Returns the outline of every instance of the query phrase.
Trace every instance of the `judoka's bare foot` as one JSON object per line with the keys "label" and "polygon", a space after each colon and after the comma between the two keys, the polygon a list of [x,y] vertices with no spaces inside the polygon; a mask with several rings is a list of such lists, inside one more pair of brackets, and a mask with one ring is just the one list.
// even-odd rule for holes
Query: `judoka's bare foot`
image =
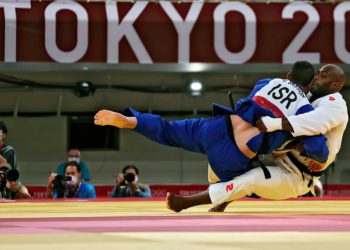
{"label": "judoka's bare foot", "polygon": [[166,197],[166,204],[167,208],[174,211],[175,212],[179,212],[188,207],[184,207],[184,205],[186,202],[185,198],[181,196],[174,195],[173,193],[167,192]]}
{"label": "judoka's bare foot", "polygon": [[207,211],[211,212],[224,212],[226,208],[230,202],[225,202],[212,208]]}
{"label": "judoka's bare foot", "polygon": [[204,191],[200,192],[200,193],[189,196],[183,196],[175,195],[172,193],[168,192],[166,196],[166,204],[167,208],[176,212],[180,212],[181,210],[200,205],[211,204],[211,202],[208,189]]}
{"label": "judoka's bare foot", "polygon": [[104,125],[109,125],[114,126],[120,128],[127,128],[132,129],[136,127],[137,123],[137,119],[134,117],[127,117],[120,113],[111,111],[109,110],[99,110],[94,117],[94,123],[97,125],[106,126]]}

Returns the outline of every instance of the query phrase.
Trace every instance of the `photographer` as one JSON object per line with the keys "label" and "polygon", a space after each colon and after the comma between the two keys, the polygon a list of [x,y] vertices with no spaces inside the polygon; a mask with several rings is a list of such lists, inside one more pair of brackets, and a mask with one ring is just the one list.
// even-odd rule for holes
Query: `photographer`
{"label": "photographer", "polygon": [[5,138],[8,132],[6,124],[2,121],[0,121],[0,197],[8,199],[27,199],[31,197],[26,187],[24,186],[18,181],[19,177],[19,173],[17,169],[17,165],[16,156],[14,148],[10,146],[5,144]]}
{"label": "photographer", "polygon": [[116,177],[116,185],[112,191],[111,193],[111,197],[143,197],[148,198],[146,197],[151,197],[151,190],[149,186],[145,184],[141,184],[139,180],[139,170],[133,165],[128,165],[123,168],[123,173],[118,174]]}
{"label": "photographer", "polygon": [[81,172],[79,163],[75,162],[68,162],[65,167],[65,175],[63,176],[56,173],[51,173],[48,179],[47,194],[47,198],[96,198],[96,193],[94,187],[90,183],[82,182],[81,179]]}
{"label": "photographer", "polygon": [[14,169],[10,169],[6,167],[1,167],[0,170],[0,198],[13,199],[31,199],[31,196],[28,191],[26,187],[19,182],[18,181],[19,177],[19,173],[18,171]]}
{"label": "photographer", "polygon": [[66,161],[61,163],[56,169],[56,173],[63,176],[64,174],[66,164],[69,162],[75,161],[78,162],[81,170],[81,180],[87,182],[88,182],[91,180],[89,170],[89,168],[86,162],[81,160],[81,152],[77,149],[69,149],[67,152],[67,159]]}
{"label": "photographer", "polygon": [[8,132],[8,130],[6,124],[2,121],[0,121],[0,167],[6,167],[10,169],[17,169],[17,166],[16,155],[13,147],[10,146],[5,144],[5,138]]}

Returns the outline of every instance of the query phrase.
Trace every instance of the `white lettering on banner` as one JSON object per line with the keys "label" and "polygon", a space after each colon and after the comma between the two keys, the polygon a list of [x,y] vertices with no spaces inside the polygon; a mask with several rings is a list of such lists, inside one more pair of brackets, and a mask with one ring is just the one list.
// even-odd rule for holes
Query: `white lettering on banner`
{"label": "white lettering on banner", "polygon": [[[210,47],[201,48],[210,56],[209,60],[217,61],[217,56],[223,63],[246,63],[254,58],[254,62],[263,62],[272,56],[275,63],[281,62],[277,58],[282,57],[282,63],[292,63],[299,60],[307,60],[313,63],[321,64],[321,51],[301,52],[301,49],[313,34],[320,40],[311,43],[322,46],[322,50],[329,49],[331,54],[324,55],[323,62],[331,61],[336,56],[339,61],[350,64],[350,51],[349,44],[350,34],[347,34],[349,22],[350,2],[342,2],[329,7],[323,5],[318,12],[318,4],[313,5],[303,2],[284,4],[281,13],[272,13],[275,23],[265,27],[276,33],[283,24],[280,20],[288,19],[296,25],[301,19],[296,13],[306,15],[306,20],[291,42],[288,34],[282,34],[278,41],[275,37],[270,42],[287,44],[282,56],[278,51],[264,51],[256,55],[257,42],[260,50],[265,44],[257,40],[257,30],[258,24],[268,21],[265,16],[258,20],[253,9],[257,4],[248,5],[244,3],[231,1],[213,5],[206,9],[209,4],[204,1],[194,1],[188,4],[189,9],[186,17],[182,17],[177,10],[176,4],[169,1],[160,1],[160,6],[148,1],[137,1],[133,4],[125,4],[129,10],[122,19],[119,15],[117,8],[124,5],[115,0],[98,3],[83,4],[72,0],[57,0],[42,4],[38,3],[31,5],[31,0],[0,0],[0,6],[4,11],[4,20],[2,24],[4,28],[3,40],[4,46],[4,62],[14,62],[21,60],[41,61],[47,59],[34,51],[30,51],[33,41],[37,41],[40,52],[45,47],[46,51],[53,61],[64,63],[73,63],[81,60],[87,53],[94,58],[101,58],[101,56],[89,51],[89,24],[103,20],[107,17],[107,22],[102,24],[107,26],[107,44],[91,44],[90,47],[99,46],[103,47],[107,56],[107,63],[118,63],[122,60],[129,62],[132,57],[120,58],[121,41],[124,37],[129,44],[139,63],[153,63],[152,58],[144,45],[153,34],[142,32],[144,36],[140,36],[135,28],[135,22],[139,19],[141,25],[144,12],[162,9],[167,16],[162,14],[159,18],[165,25],[153,27],[169,28],[171,32],[175,32],[170,25],[174,25],[178,38],[177,63],[191,63],[191,35],[198,24],[200,29],[207,29],[209,25],[201,25],[209,20],[211,21],[214,29],[202,30],[198,33],[214,34],[213,41],[206,41],[205,45]],[[57,27],[61,26],[59,11],[70,11],[76,16],[77,24],[77,38],[73,49],[66,51],[60,50],[58,41],[63,40],[66,34],[57,34]],[[233,36],[232,31],[228,30],[226,16],[230,13],[243,16],[244,23],[233,23],[229,25],[245,26],[244,36],[233,38],[244,42],[243,48],[238,51],[230,51],[227,42]],[[33,34],[43,33],[34,29],[40,29],[43,16],[33,16],[42,11],[42,6],[46,6],[44,13],[45,21],[45,44],[41,44],[42,38],[37,36],[29,42],[21,41],[17,45],[17,39]],[[324,10],[332,11],[334,24],[333,29],[321,29],[324,25],[328,27],[328,21],[321,19],[327,15]],[[97,11],[97,19],[89,20],[88,12],[98,5],[105,9],[105,13]],[[18,20],[26,22],[30,20],[30,29],[24,24]],[[320,28],[320,33],[314,34],[316,28]],[[334,48],[325,47],[334,42]],[[326,36],[334,31],[334,37]],[[92,25],[91,30],[95,29],[97,25]],[[257,14],[263,11],[257,8]],[[270,34],[263,33],[264,38]],[[25,58],[17,58],[24,54]],[[214,48],[215,54],[210,53]],[[153,54],[158,52],[152,49]],[[173,55],[173,50],[168,52]],[[166,51],[167,47],[162,50]]]}
{"label": "white lettering on banner", "polygon": [[[61,0],[50,3],[47,7],[45,11],[45,47],[50,57],[54,60],[61,63],[72,63],[77,61],[81,59],[85,54],[87,50],[88,46],[88,23],[89,23],[87,11],[78,3],[74,1],[70,0]],[[56,38],[56,16],[57,12],[62,10],[67,10],[71,11],[76,15],[77,21],[77,43],[74,49],[70,51],[66,52],[59,49],[57,45]]]}
{"label": "white lettering on banner", "polygon": [[164,1],[160,1],[160,4],[172,21],[174,25],[178,35],[178,63],[188,63],[190,60],[190,34],[197,20],[203,6],[204,2],[193,2],[190,8],[184,21],[181,16],[180,16],[171,2]]}
{"label": "white lettering on banner", "polygon": [[334,31],[335,29],[334,35],[334,39],[335,43],[334,44],[335,52],[339,59],[343,61],[345,63],[350,64],[350,53],[346,48],[346,38],[347,38],[350,39],[350,34],[346,37],[346,25],[345,14],[350,11],[350,2],[344,2],[339,4],[338,4],[334,10],[333,17],[334,15]]}
{"label": "white lettering on banner", "polygon": [[123,20],[119,24],[119,17],[117,5],[116,1],[111,2],[107,1],[105,4],[106,11],[108,23],[107,54],[107,63],[119,63],[119,44],[121,39],[125,36],[134,52],[138,60],[142,63],[152,63],[152,60],[144,46],[140,38],[134,28],[133,24],[145,8],[149,2],[145,1],[140,1],[136,2],[126,15]]}
{"label": "white lettering on banner", "polygon": [[311,5],[306,3],[294,2],[296,3],[291,3],[285,6],[282,12],[282,18],[287,19],[292,19],[295,13],[299,11],[304,12],[308,16],[308,20],[306,23],[286,49],[283,53],[283,57],[282,62],[285,63],[294,63],[295,61],[306,60],[310,61],[312,63],[320,63],[320,53],[310,53],[298,52],[303,45],[319,24],[320,18],[318,13],[316,9]]}
{"label": "white lettering on banner", "polygon": [[[246,4],[238,2],[224,2],[217,6],[214,12],[214,47],[217,54],[220,59],[227,63],[244,63],[248,61],[253,55],[256,49],[256,16],[253,10]],[[229,51],[226,46],[225,17],[226,13],[233,11],[239,12],[244,16],[245,22],[245,45],[243,49],[239,52],[235,53]]]}
{"label": "white lettering on banner", "polygon": [[12,0],[3,0],[1,1],[0,2],[0,8],[4,8],[5,29],[4,40],[4,62],[16,62],[17,29],[17,24],[16,19],[17,21],[16,12],[16,8],[29,9],[31,8],[31,4],[30,0],[20,0],[16,2]]}

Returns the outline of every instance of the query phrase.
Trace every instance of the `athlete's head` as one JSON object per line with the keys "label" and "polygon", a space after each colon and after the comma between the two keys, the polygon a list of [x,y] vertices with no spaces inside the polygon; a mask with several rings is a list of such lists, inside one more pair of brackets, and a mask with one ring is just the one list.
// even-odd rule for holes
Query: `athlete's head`
{"label": "athlete's head", "polygon": [[333,64],[328,64],[324,66],[320,68],[320,69],[316,74],[312,82],[311,88],[310,92],[314,95],[312,96],[321,97],[330,94],[338,92],[341,90],[345,83],[345,74],[343,70],[338,66]]}
{"label": "athlete's head", "polygon": [[311,83],[314,76],[314,68],[312,64],[306,61],[298,61],[293,64],[292,68],[289,73],[288,72],[287,78],[293,82],[298,84],[304,87],[309,87],[307,86]]}

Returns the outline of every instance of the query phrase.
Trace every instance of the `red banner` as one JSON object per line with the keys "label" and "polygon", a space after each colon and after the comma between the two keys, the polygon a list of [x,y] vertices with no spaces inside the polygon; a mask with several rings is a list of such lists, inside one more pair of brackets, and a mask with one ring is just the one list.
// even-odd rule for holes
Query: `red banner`
{"label": "red banner", "polygon": [[350,2],[334,3],[318,3],[310,4],[305,2],[283,3],[247,3],[237,2],[205,3],[197,1],[192,3],[172,3],[168,1],[155,2],[141,1],[130,3],[112,1],[100,2],[78,2],[70,0],[45,1],[41,2],[26,0],[0,0],[0,60],[4,62],[59,62],[64,63],[87,62],[120,63],[186,63],[193,62],[239,64],[244,63],[292,63],[297,60],[308,60],[313,63],[350,63]]}
{"label": "red banner", "polygon": [[[192,195],[203,191],[207,189],[209,185],[152,185],[150,186],[152,194],[152,197],[165,197],[167,192],[171,192],[177,195]],[[27,186],[28,189],[33,198],[38,199],[46,199],[46,186]],[[96,196],[100,198],[110,197],[110,194],[114,187],[115,186],[109,185],[99,185],[95,186]]]}
{"label": "red banner", "polygon": [[[208,188],[208,185],[152,185],[150,186],[152,193],[152,197],[165,197],[167,192],[171,192],[177,195],[191,195],[196,194],[205,190]],[[350,185],[329,184],[324,186],[325,195],[330,196],[350,196]],[[46,199],[46,186],[27,186],[30,193],[34,199]],[[109,185],[103,185],[95,186],[97,198],[103,198],[110,197],[110,194],[114,187],[115,186]]]}

